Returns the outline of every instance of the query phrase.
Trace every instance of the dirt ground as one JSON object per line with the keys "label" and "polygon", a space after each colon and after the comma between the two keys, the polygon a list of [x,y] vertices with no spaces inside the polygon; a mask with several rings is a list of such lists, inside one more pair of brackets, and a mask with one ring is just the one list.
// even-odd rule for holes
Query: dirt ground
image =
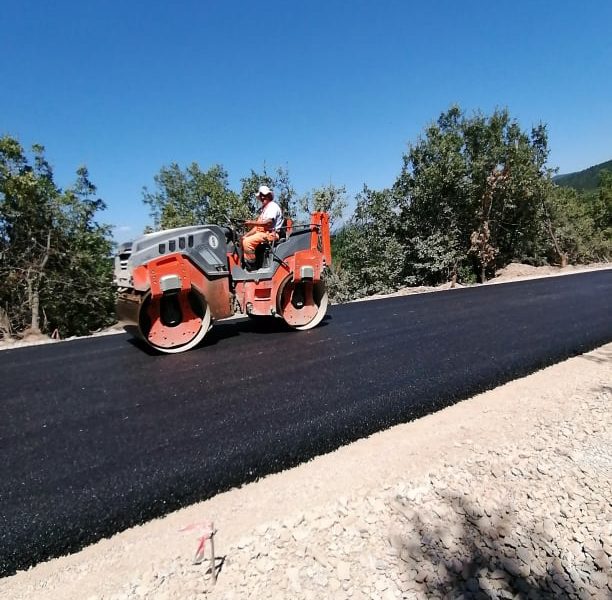
{"label": "dirt ground", "polygon": [[[362,565],[355,576],[356,553],[342,546],[342,535],[332,535],[339,521],[326,522],[326,515],[336,514],[340,502],[342,519],[370,521],[365,513],[400,484],[411,499],[431,481],[443,486],[454,470],[483,462],[495,473],[494,462],[513,452],[522,460],[537,455],[540,432],[547,428],[553,432],[576,421],[577,402],[595,402],[605,422],[610,422],[610,386],[612,382],[612,343],[593,352],[561,363],[413,422],[400,425],[347,446],[288,471],[276,474],[103,540],[73,555],[57,558],[0,581],[0,597],[15,599],[37,598],[53,600],[105,598],[123,600],[134,598],[257,598],[265,595],[272,598],[418,598],[443,597],[427,591],[425,573],[412,571],[416,586],[388,587],[377,578],[384,560],[372,559],[372,572]],[[217,555],[226,559],[215,588],[204,565],[191,565],[201,523],[214,522]],[[328,552],[344,557],[332,568],[341,574],[336,578],[320,575],[308,561],[319,568],[327,561],[311,546],[298,543],[322,535],[329,534]],[[590,598],[612,598],[612,571],[605,553],[594,573]],[[278,543],[274,553],[257,547],[276,527],[288,530],[292,546]],[[612,493],[610,462],[591,476]],[[604,436],[598,451],[608,462],[612,453],[610,435],[604,428],[594,428]],[[510,266],[499,278],[533,276],[530,268]],[[612,530],[608,527],[601,537],[604,550],[612,545]],[[256,567],[249,579],[244,576],[252,563]],[[343,572],[354,574],[350,582]],[[588,425],[589,417],[583,412],[582,417]],[[501,594],[488,597],[514,597]],[[180,531],[195,524],[195,529]]]}

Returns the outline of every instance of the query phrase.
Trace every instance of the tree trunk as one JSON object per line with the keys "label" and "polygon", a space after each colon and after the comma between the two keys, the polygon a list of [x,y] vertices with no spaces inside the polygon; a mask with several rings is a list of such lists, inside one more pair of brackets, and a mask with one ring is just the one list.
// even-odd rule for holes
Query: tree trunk
{"label": "tree trunk", "polygon": [[30,324],[26,331],[33,333],[40,333],[40,322],[39,318],[40,298],[38,288],[36,281],[38,273],[32,271],[32,269],[28,269],[26,275],[28,299],[28,304],[30,311]]}
{"label": "tree trunk", "polygon": [[0,307],[0,336],[6,339],[10,339],[12,336],[12,330],[10,320],[8,314],[4,309]]}
{"label": "tree trunk", "polygon": [[31,298],[30,302],[31,310],[31,322],[30,331],[37,334],[41,333],[40,326],[40,318],[39,314],[40,306],[40,298],[38,286],[31,293]]}
{"label": "tree trunk", "polygon": [[31,315],[30,333],[40,334],[40,288],[43,276],[44,269],[48,261],[50,253],[51,237],[51,232],[49,231],[47,237],[45,252],[37,268],[33,269],[28,269],[27,277],[28,297]]}
{"label": "tree trunk", "polygon": [[550,236],[553,242],[553,245],[557,254],[559,261],[561,267],[566,267],[568,264],[568,258],[567,254],[562,251],[559,245],[553,230],[551,222],[547,219],[547,224]]}
{"label": "tree trunk", "polygon": [[547,228],[556,253],[558,257],[559,261],[561,267],[566,267],[568,264],[568,258],[567,254],[562,251],[559,244],[553,229],[552,222],[549,215],[548,210],[545,203],[543,203],[543,207],[545,212],[545,219]]}

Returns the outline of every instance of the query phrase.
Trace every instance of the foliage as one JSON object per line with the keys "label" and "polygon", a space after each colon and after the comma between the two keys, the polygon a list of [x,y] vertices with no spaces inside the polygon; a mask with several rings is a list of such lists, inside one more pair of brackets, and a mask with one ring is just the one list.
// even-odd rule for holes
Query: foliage
{"label": "foliage", "polygon": [[542,125],[533,128],[530,134],[524,132],[506,110],[496,110],[489,118],[478,113],[469,118],[457,107],[453,107],[427,128],[424,136],[411,146],[404,156],[404,165],[394,187],[406,236],[403,243],[411,259],[406,274],[424,283],[439,283],[469,266],[484,279],[495,270],[513,260],[537,262],[543,253],[542,203],[551,188],[550,171],[545,167],[548,154],[546,128]]}
{"label": "foliage", "polygon": [[402,282],[402,274],[404,269],[403,248],[398,236],[397,217],[393,195],[391,190],[374,191],[365,186],[357,198],[357,204],[353,217],[334,237],[333,252],[335,269],[340,269],[343,276],[344,289],[336,291],[332,298],[337,301],[339,296],[348,294],[354,297],[361,297],[376,293],[385,293],[395,290]]}
{"label": "foliage", "polygon": [[183,170],[176,162],[162,167],[154,177],[155,191],[151,191],[145,186],[143,190],[143,200],[150,208],[150,214],[154,222],[153,226],[146,231],[151,231],[207,223],[225,223],[230,219],[242,219],[251,218],[261,210],[256,200],[255,195],[259,186],[266,185],[275,190],[275,199],[288,217],[294,214],[295,192],[291,184],[287,169],[279,168],[272,175],[267,173],[266,168],[261,174],[254,171],[241,180],[241,190],[239,194],[230,189],[228,174],[221,165],[214,165],[204,172],[197,163],[193,162]]}
{"label": "foliage", "polygon": [[183,169],[176,163],[161,167],[159,173],[154,176],[156,191],[149,191],[146,185],[143,189],[143,201],[149,205],[155,229],[164,229],[211,222],[224,222],[228,216],[238,218],[246,218],[249,214],[241,199],[229,187],[227,172],[219,165],[214,165],[204,172],[196,162]]}
{"label": "foliage", "polygon": [[602,171],[607,170],[612,171],[612,159],[603,163],[598,164],[578,172],[558,175],[553,178],[554,183],[562,187],[570,187],[580,191],[593,191],[597,189],[599,185],[600,178]]}
{"label": "foliage", "polygon": [[60,190],[53,181],[53,172],[44,155],[44,147],[33,145],[33,164],[29,161],[17,139],[5,136],[0,139],[0,281],[0,299],[5,323],[3,333],[20,333],[26,330],[51,332],[56,329],[63,336],[87,332],[112,323],[114,310],[113,303],[110,228],[94,222],[95,213],[105,208],[102,200],[95,198],[95,186],[89,181],[86,167],[79,168],[75,185],[65,191]]}
{"label": "foliage", "polygon": [[264,169],[262,173],[258,173],[252,169],[248,176],[241,179],[241,188],[240,197],[243,205],[248,207],[248,214],[253,215],[259,212],[262,208],[255,202],[255,196],[260,186],[265,185],[274,191],[274,201],[279,204],[285,218],[295,218],[296,214],[296,208],[295,191],[291,184],[289,174],[286,168],[278,167],[273,174],[269,174],[264,164]]}
{"label": "foliage", "polygon": [[330,228],[341,218],[348,204],[346,196],[346,188],[343,186],[339,187],[331,184],[315,188],[300,198],[300,209],[306,216],[318,211],[330,213]]}
{"label": "foliage", "polygon": [[538,125],[527,134],[506,110],[498,110],[488,117],[479,113],[468,117],[459,107],[452,107],[429,126],[403,157],[403,168],[391,190],[375,191],[365,188],[358,198],[355,214],[334,236],[334,299],[391,291],[406,285],[435,284],[451,280],[472,282],[479,278],[482,282],[496,270],[512,261],[543,263],[550,255],[552,246],[546,224],[547,199],[553,188],[550,169],[546,167],[548,144],[545,125]]}
{"label": "foliage", "polygon": [[612,256],[612,172],[601,171],[598,190],[590,193],[582,193],[571,188],[556,187],[551,194],[547,203],[547,208],[555,240],[568,262],[574,263],[609,260]]}

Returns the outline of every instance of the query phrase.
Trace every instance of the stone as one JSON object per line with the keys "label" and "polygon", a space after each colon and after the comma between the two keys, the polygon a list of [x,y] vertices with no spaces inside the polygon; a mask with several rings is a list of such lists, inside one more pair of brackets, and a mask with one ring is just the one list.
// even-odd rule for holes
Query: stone
{"label": "stone", "polygon": [[530,572],[530,566],[516,559],[506,557],[501,560],[501,564],[506,571],[515,577],[525,577],[529,576]]}
{"label": "stone", "polygon": [[605,588],[608,582],[608,578],[604,572],[595,572],[590,575],[590,580],[594,587],[601,589]]}
{"label": "stone", "polygon": [[553,520],[549,518],[545,518],[543,522],[543,532],[546,537],[550,540],[555,537],[557,532],[556,530],[556,526]]}
{"label": "stone", "polygon": [[560,572],[557,572],[552,575],[552,579],[554,583],[561,589],[566,590],[570,588],[571,584],[565,574]]}
{"label": "stone", "polygon": [[324,550],[319,547],[309,547],[310,554],[314,560],[327,569],[330,565],[330,560],[327,556]]}
{"label": "stone", "polygon": [[302,527],[295,529],[292,531],[292,535],[295,540],[295,541],[300,542],[305,540],[310,536],[310,532],[307,528],[303,527]]}
{"label": "stone", "polygon": [[601,571],[608,572],[612,572],[612,562],[609,557],[607,557],[603,551],[600,551],[594,559],[595,564]]}
{"label": "stone", "polygon": [[480,587],[479,582],[475,577],[471,577],[466,581],[466,586],[470,592],[474,593],[479,590]]}
{"label": "stone", "polygon": [[527,564],[530,564],[532,560],[532,552],[528,549],[525,547],[521,546],[516,549],[516,551],[517,557],[522,561]]}
{"label": "stone", "polygon": [[251,545],[252,545],[254,541],[254,537],[244,537],[239,540],[237,544],[237,548],[242,549],[246,548]]}
{"label": "stone", "polygon": [[407,545],[406,549],[411,557],[415,560],[419,561],[424,558],[423,549],[422,551],[421,546],[415,543],[411,543]]}
{"label": "stone", "polygon": [[300,580],[299,572],[299,568],[295,567],[291,567],[286,569],[286,575],[289,582],[290,588],[293,592],[300,593],[302,592],[302,588]]}
{"label": "stone", "polygon": [[462,572],[463,566],[462,562],[457,558],[452,558],[449,562],[448,567],[452,572],[458,574]]}
{"label": "stone", "polygon": [[375,583],[375,588],[378,592],[382,592],[388,589],[389,586],[387,581],[386,581],[382,579],[377,579]]}
{"label": "stone", "polygon": [[350,564],[346,562],[342,561],[338,561],[336,567],[337,575],[340,580],[349,581],[351,578],[350,568]]}
{"label": "stone", "polygon": [[266,573],[274,568],[273,562],[266,557],[259,557],[255,562],[255,567],[258,572],[262,574]]}
{"label": "stone", "polygon": [[422,568],[417,571],[417,573],[415,577],[415,581],[418,583],[422,583],[427,580],[430,574],[427,570],[426,570]]}
{"label": "stone", "polygon": [[279,533],[279,536],[277,542],[277,546],[281,546],[281,547],[285,545],[291,540],[292,536],[291,532],[286,528],[282,528]]}
{"label": "stone", "polygon": [[602,594],[595,587],[588,584],[588,583],[584,583],[578,590],[578,596],[579,600],[592,600],[597,598]]}
{"label": "stone", "polygon": [[390,545],[394,548],[400,550],[404,547],[404,540],[402,535],[396,530],[390,532],[388,537]]}
{"label": "stone", "polygon": [[315,522],[315,528],[320,531],[324,531],[332,528],[336,521],[330,518],[321,518]]}
{"label": "stone", "polygon": [[491,468],[491,473],[494,477],[498,479],[502,479],[504,475],[504,470],[498,465],[493,465]]}
{"label": "stone", "polygon": [[507,574],[504,570],[498,569],[496,569],[489,574],[489,578],[495,580],[499,580],[506,579],[507,575]]}

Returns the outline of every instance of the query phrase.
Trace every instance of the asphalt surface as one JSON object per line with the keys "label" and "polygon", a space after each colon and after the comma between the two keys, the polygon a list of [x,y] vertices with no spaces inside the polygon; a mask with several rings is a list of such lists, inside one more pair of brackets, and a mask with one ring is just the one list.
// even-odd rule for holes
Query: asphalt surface
{"label": "asphalt surface", "polygon": [[612,341],[612,269],[570,276],[333,306],[322,325],[307,333],[288,330],[279,322],[232,321],[216,325],[199,348],[180,355],[152,355],[124,334],[0,352],[0,575],[7,575],[51,557],[74,551],[111,534],[269,473],[284,469],[371,433],[416,418],[556,362]]}

